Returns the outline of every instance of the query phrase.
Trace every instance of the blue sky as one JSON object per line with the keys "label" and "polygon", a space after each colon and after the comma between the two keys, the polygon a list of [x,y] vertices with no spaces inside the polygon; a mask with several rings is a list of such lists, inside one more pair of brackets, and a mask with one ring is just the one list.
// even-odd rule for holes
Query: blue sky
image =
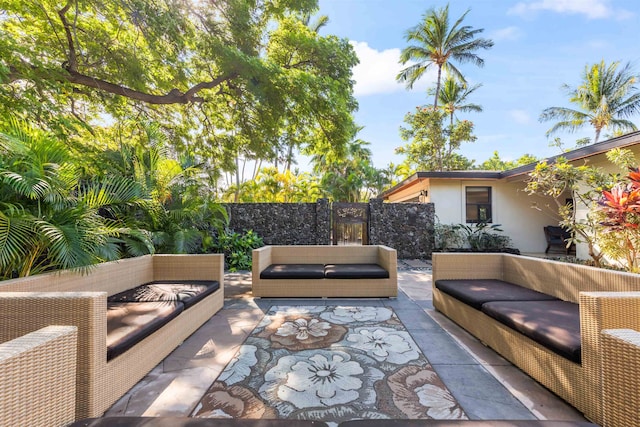
{"label": "blue sky", "polygon": [[[477,141],[463,145],[461,154],[480,163],[490,157],[496,149],[503,159],[515,159],[526,153],[542,158],[558,154],[558,148],[548,146],[550,139],[544,135],[553,123],[539,123],[538,118],[543,109],[552,106],[571,106],[561,86],[565,83],[573,87],[578,85],[585,66],[602,61],[631,62],[635,71],[640,74],[640,3],[635,0],[451,0],[450,15],[452,21],[471,9],[463,23],[483,30],[482,37],[493,39],[495,44],[492,49],[478,52],[485,62],[483,69],[467,63],[459,66],[469,83],[484,85],[470,97],[470,101],[483,106],[483,113],[462,113],[459,118],[474,121]],[[435,82],[435,73],[425,76],[409,92],[402,83],[395,83],[395,76],[402,67],[398,62],[399,53],[407,44],[404,37],[406,30],[418,24],[426,10],[445,6],[447,1],[421,0],[320,0],[320,14],[329,15],[329,24],[321,30],[322,34],[333,34],[352,41],[361,63],[354,70],[355,94],[360,106],[355,115],[357,123],[365,128],[357,136],[371,143],[375,167],[383,168],[390,162],[400,163],[403,158],[394,153],[395,148],[404,144],[399,134],[404,115],[418,106],[434,102],[425,92]],[[573,147],[577,138],[594,135],[591,128],[586,128],[581,133],[557,133],[567,147]],[[640,126],[640,116],[631,120]]]}

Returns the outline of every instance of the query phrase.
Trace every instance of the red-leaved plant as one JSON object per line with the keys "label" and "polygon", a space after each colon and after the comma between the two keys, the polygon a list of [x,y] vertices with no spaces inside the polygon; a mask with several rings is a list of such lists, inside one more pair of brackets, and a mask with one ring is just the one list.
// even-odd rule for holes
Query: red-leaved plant
{"label": "red-leaved plant", "polygon": [[616,184],[608,191],[603,191],[602,196],[598,203],[599,209],[603,216],[600,224],[604,233],[602,241],[602,250],[613,258],[622,263],[626,270],[638,273],[638,251],[640,247],[640,193],[640,168],[630,168],[630,172],[626,178],[626,182]]}

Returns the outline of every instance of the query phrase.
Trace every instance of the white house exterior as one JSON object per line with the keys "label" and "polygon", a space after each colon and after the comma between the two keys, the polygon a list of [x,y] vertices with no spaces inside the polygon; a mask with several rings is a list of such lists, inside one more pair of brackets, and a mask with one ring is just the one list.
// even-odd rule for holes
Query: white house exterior
{"label": "white house exterior", "polygon": [[[381,195],[386,202],[420,202],[433,203],[438,221],[443,224],[461,224],[477,222],[478,215],[489,213],[492,224],[500,224],[505,234],[511,238],[512,246],[524,253],[540,253],[545,251],[547,245],[543,230],[545,225],[558,225],[557,206],[553,199],[529,195],[524,191],[529,174],[535,167],[536,163],[505,171],[464,171],[418,172]],[[640,162],[640,131],[561,154],[575,166],[586,164],[599,167],[608,172],[615,172],[619,170],[606,159],[605,153],[615,148],[625,148],[633,151]],[[589,258],[585,248],[578,244],[577,253],[578,258]],[[587,211],[586,206],[576,206],[578,218],[584,218]],[[547,159],[550,164],[560,156],[555,156]],[[489,200],[484,199],[488,194]]]}

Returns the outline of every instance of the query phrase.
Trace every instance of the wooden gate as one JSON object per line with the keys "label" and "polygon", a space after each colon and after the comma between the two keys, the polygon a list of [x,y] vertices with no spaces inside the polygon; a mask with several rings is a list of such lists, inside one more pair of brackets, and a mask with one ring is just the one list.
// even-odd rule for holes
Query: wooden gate
{"label": "wooden gate", "polygon": [[369,206],[369,203],[354,203],[334,202],[332,205],[332,245],[368,245]]}

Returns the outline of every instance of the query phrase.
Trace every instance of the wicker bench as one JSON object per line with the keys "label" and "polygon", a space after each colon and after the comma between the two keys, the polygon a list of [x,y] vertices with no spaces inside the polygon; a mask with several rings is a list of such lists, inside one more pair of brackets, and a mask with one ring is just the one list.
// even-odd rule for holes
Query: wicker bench
{"label": "wicker bench", "polygon": [[330,246],[324,245],[284,246],[266,246],[253,250],[252,269],[252,289],[254,297],[397,297],[397,253],[394,249],[380,245],[352,246]]}
{"label": "wicker bench", "polygon": [[[507,359],[585,414],[588,418],[599,424],[603,423],[602,374],[602,362],[604,351],[602,344],[601,331],[605,329],[629,328],[640,330],[640,275],[509,254],[485,254],[433,253],[433,306]],[[438,289],[436,283],[442,280],[462,280],[495,279],[508,282],[552,296],[564,301],[578,304],[581,362],[572,361],[468,304]],[[621,371],[628,369],[622,359],[617,359]]]}
{"label": "wicker bench", "polygon": [[[224,300],[223,286],[224,268],[223,255],[210,254],[206,255],[151,255],[101,264],[95,267],[87,274],[70,271],[55,272],[0,282],[0,343],[50,325],[70,325],[78,327],[78,335],[75,419],[99,416],[169,354],[175,348],[222,307]],[[189,308],[184,310],[130,348],[115,357],[107,359],[107,297],[134,288],[139,285],[160,280],[172,281],[181,280],[194,280],[219,281],[219,288]]]}

